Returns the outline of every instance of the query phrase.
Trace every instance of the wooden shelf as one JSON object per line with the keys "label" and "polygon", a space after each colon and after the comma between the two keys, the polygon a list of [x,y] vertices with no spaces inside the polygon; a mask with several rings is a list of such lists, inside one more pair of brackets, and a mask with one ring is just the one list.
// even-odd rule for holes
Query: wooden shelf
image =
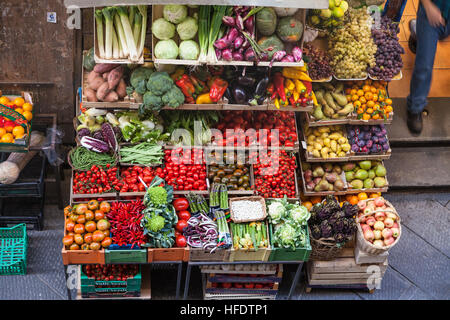
{"label": "wooden shelf", "polygon": [[[259,6],[278,7],[289,8],[300,8],[323,9],[328,8],[328,0],[279,0],[275,1],[271,0],[258,0],[257,3],[253,0],[224,0],[220,1],[202,0],[171,0],[170,4],[186,4],[188,3],[192,5],[238,5],[253,6],[256,4]],[[151,5],[158,4],[162,5],[167,4],[167,0],[123,0],[119,1],[115,0],[99,0],[95,1],[87,0],[67,0],[64,2],[66,7],[73,6],[80,8],[88,8],[104,6],[125,5],[131,5],[144,4]]]}

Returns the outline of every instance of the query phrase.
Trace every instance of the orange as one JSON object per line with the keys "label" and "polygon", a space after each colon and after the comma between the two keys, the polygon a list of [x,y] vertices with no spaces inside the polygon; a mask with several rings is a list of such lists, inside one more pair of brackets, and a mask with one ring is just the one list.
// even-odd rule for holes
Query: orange
{"label": "orange", "polygon": [[5,133],[6,135],[6,129],[4,128],[0,128],[0,139]]}
{"label": "orange", "polygon": [[23,127],[21,126],[18,126],[14,127],[14,128],[12,132],[15,138],[22,138],[25,132]]}
{"label": "orange", "polygon": [[347,102],[353,101],[352,100],[352,95],[347,95],[346,98],[347,98]]}
{"label": "orange", "polygon": [[380,109],[380,105],[378,104],[374,104],[373,110],[374,109],[375,110],[379,110]]}
{"label": "orange", "polygon": [[364,91],[360,89],[357,91],[357,95],[359,96],[363,96],[364,95]]}
{"label": "orange", "polygon": [[369,108],[365,111],[369,114],[372,114],[373,113],[373,109],[371,108]]}
{"label": "orange", "polygon": [[5,121],[4,127],[7,132],[12,132],[13,128],[15,127],[15,123],[12,121],[7,121],[6,123]]}
{"label": "orange", "polygon": [[350,204],[355,205],[357,204],[359,200],[357,196],[353,195],[351,195],[350,200],[349,199]]}
{"label": "orange", "polygon": [[357,100],[358,101],[354,101],[353,106],[357,108],[361,106],[361,101]]}
{"label": "orange", "polygon": [[1,137],[0,142],[5,143],[12,143],[14,142],[14,138],[12,134],[11,133],[7,133],[5,134]]}
{"label": "orange", "polygon": [[33,105],[29,103],[24,103],[24,105],[22,107],[23,110],[26,111],[32,111],[33,107]]}
{"label": "orange", "polygon": [[348,95],[352,94],[351,93],[351,88],[346,88],[345,90],[345,94]]}
{"label": "orange", "polygon": [[364,113],[364,109],[362,108],[358,108],[357,111],[358,114],[360,114]]}
{"label": "orange", "polygon": [[378,113],[374,115],[373,114],[372,119],[376,120],[380,119],[380,114]]}
{"label": "orange", "polygon": [[16,108],[15,111],[21,114],[23,114],[24,110],[21,108]]}
{"label": "orange", "polygon": [[369,114],[365,113],[363,116],[363,120],[369,120],[371,117]]}
{"label": "orange", "polygon": [[371,100],[373,96],[374,95],[370,92],[366,92],[364,96],[367,100]]}
{"label": "orange", "polygon": [[363,104],[365,104],[367,101],[368,100],[364,97],[362,95],[359,99],[359,101]]}
{"label": "orange", "polygon": [[359,99],[358,95],[352,95],[352,99],[351,99],[353,102]]}
{"label": "orange", "polygon": [[381,196],[381,193],[379,192],[377,193],[371,193],[369,196],[369,198],[376,198]]}
{"label": "orange", "polygon": [[367,101],[367,106],[370,108],[374,107],[375,103],[372,101]]}
{"label": "orange", "polygon": [[378,101],[378,95],[374,94],[372,98],[372,101],[376,101],[374,102]]}
{"label": "orange", "polygon": [[5,96],[1,96],[3,97],[0,97],[0,104],[6,105],[7,104],[10,102],[9,98]]}
{"label": "orange", "polygon": [[316,204],[321,202],[322,200],[323,199],[319,196],[313,196],[312,198],[311,196],[311,200],[310,198],[312,204]]}
{"label": "orange", "polygon": [[363,192],[360,193],[359,192],[357,196],[358,200],[364,200],[368,199],[368,197],[367,193]]}
{"label": "orange", "polygon": [[26,119],[26,120],[30,121],[32,118],[32,113],[29,111],[25,111],[24,110],[23,115]]}
{"label": "orange", "polygon": [[385,100],[385,103],[388,105],[392,105],[392,100],[388,98],[388,99]]}
{"label": "orange", "polygon": [[382,102],[383,101],[385,100],[385,96],[381,94],[379,95],[378,96],[378,101]]}
{"label": "orange", "polygon": [[16,98],[15,98],[13,102],[16,106],[20,108],[21,107],[24,105],[25,101],[22,97],[18,97]]}
{"label": "orange", "polygon": [[313,206],[312,202],[308,201],[304,201],[306,202],[302,202],[302,205],[306,207],[308,210],[309,212]]}
{"label": "orange", "polygon": [[385,110],[387,113],[390,113],[394,110],[393,109],[391,106],[387,106],[386,105]]}
{"label": "orange", "polygon": [[352,89],[350,92],[350,96],[351,94],[352,96],[357,94],[357,90],[356,89]]}
{"label": "orange", "polygon": [[377,93],[377,89],[375,87],[371,87],[371,92],[372,94],[376,94]]}

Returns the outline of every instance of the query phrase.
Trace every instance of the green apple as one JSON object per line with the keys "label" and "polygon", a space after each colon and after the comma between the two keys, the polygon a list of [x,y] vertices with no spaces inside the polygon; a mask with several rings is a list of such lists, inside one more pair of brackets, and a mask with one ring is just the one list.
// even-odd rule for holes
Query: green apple
{"label": "green apple", "polygon": [[333,9],[332,13],[334,17],[339,18],[343,17],[345,13],[344,10],[339,7],[337,7]]}
{"label": "green apple", "polygon": [[340,8],[345,12],[347,11],[349,6],[347,2],[346,1],[342,1],[340,5]]}
{"label": "green apple", "polygon": [[342,1],[343,0],[334,0],[334,5],[335,7],[339,7]]}
{"label": "green apple", "polygon": [[334,9],[335,5],[335,0],[329,0],[329,9]]}

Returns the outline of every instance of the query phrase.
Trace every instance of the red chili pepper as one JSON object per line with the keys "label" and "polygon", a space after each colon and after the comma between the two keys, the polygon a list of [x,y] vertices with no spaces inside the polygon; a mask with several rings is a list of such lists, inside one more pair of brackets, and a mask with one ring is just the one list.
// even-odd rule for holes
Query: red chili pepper
{"label": "red chili pepper", "polygon": [[273,80],[274,86],[275,88],[282,101],[286,101],[286,96],[284,88],[284,78],[280,72],[276,72],[274,76],[274,82]]}

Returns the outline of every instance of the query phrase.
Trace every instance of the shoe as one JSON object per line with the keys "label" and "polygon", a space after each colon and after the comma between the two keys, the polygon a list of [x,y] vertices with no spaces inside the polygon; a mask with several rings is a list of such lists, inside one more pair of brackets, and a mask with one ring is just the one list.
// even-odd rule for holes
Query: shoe
{"label": "shoe", "polygon": [[417,20],[415,19],[411,19],[409,23],[410,35],[408,42],[409,49],[415,54],[416,54],[417,39],[416,34],[416,24]]}
{"label": "shoe", "polygon": [[421,112],[417,114],[407,111],[407,126],[411,133],[416,134],[420,134],[422,131],[423,125],[422,114]]}

